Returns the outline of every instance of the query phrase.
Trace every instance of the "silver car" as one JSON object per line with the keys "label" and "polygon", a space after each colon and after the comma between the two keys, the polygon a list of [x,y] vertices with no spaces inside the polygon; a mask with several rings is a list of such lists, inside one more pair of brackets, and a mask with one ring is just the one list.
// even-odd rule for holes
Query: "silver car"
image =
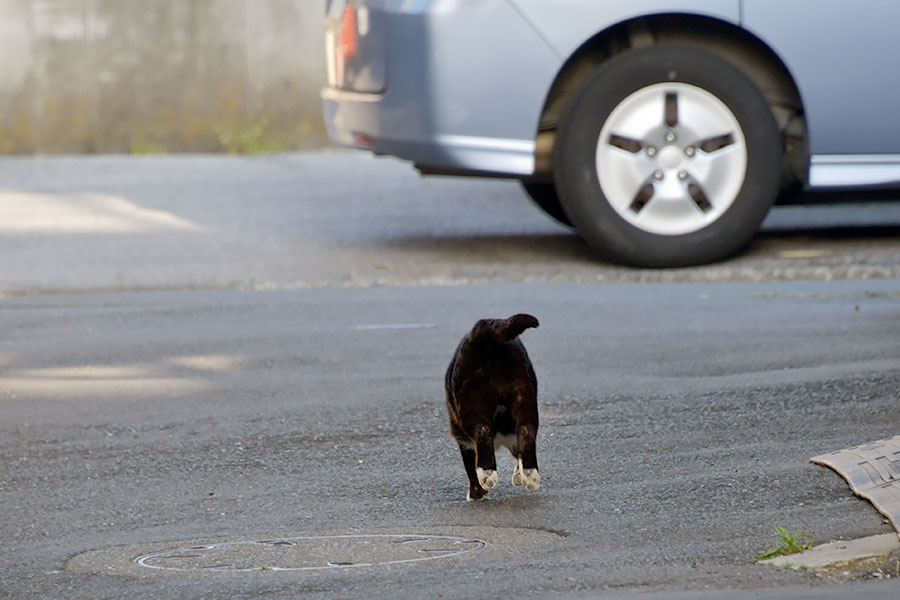
{"label": "silver car", "polygon": [[741,249],[752,238],[773,202],[800,190],[900,184],[900,34],[900,0],[395,0],[328,0],[326,22],[328,85],[323,91],[325,121],[334,142],[412,160],[422,173],[518,178],[535,203],[557,220],[572,227],[607,258],[626,264],[649,267],[677,267],[719,260]]}

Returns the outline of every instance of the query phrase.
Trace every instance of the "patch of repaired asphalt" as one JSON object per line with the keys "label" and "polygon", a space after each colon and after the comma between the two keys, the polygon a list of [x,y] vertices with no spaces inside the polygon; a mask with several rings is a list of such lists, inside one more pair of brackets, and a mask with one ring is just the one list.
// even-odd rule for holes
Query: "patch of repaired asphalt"
{"label": "patch of repaired asphalt", "polygon": [[346,570],[356,568],[386,568],[404,565],[409,566],[437,560],[460,560],[475,556],[485,558],[512,553],[526,553],[561,539],[560,535],[547,531],[522,528],[478,527],[430,527],[426,533],[421,530],[374,530],[363,532],[275,536],[271,537],[196,539],[121,546],[89,551],[76,555],[65,564],[70,571],[119,576],[194,575],[209,573],[260,573]]}
{"label": "patch of repaired asphalt", "polygon": [[855,494],[870,501],[893,525],[896,530],[900,533],[900,435],[891,438],[877,441],[811,458],[811,462],[829,467],[846,479]]}

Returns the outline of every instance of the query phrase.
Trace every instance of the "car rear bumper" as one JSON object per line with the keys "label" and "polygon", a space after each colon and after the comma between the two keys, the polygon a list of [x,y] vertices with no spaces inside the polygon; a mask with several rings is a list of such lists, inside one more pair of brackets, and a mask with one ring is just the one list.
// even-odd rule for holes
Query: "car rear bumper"
{"label": "car rear bumper", "polygon": [[426,132],[422,122],[417,123],[413,114],[419,110],[392,110],[387,106],[388,101],[383,95],[352,92],[326,87],[322,92],[325,123],[330,138],[339,145],[369,150],[377,154],[391,155],[408,160],[432,169],[524,177],[533,174],[535,162],[535,144],[533,140],[447,134]]}
{"label": "car rear bumper", "polygon": [[[330,138],[339,145],[365,149],[410,160],[430,170],[528,177],[535,172],[535,141],[543,102],[561,61],[526,21],[506,2],[471,3],[414,2],[411,9],[386,2],[355,0],[354,5],[366,5],[370,27],[367,35],[379,34],[385,45],[369,56],[363,53],[364,44],[354,45],[354,69],[365,73],[364,61],[372,61],[371,71],[385,73],[383,88],[374,92],[353,90],[353,82],[338,82],[329,76],[330,85],[322,91],[324,118]],[[332,13],[327,25],[333,29],[341,26]],[[377,25],[386,28],[385,33],[372,30]]]}

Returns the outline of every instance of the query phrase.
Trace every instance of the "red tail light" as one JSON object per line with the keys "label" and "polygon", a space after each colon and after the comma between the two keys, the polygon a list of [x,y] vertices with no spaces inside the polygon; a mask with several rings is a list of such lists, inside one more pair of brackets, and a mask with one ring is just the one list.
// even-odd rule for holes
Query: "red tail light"
{"label": "red tail light", "polygon": [[357,9],[353,6],[349,4],[345,6],[343,14],[341,35],[340,42],[340,53],[345,59],[354,57],[357,53],[357,33],[358,29],[357,24]]}

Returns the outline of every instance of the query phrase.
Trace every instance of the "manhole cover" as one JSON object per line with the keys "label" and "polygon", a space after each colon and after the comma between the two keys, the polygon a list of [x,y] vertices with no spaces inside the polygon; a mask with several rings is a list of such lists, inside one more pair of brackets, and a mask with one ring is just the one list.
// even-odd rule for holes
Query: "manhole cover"
{"label": "manhole cover", "polygon": [[344,569],[426,561],[454,556],[478,550],[487,544],[481,540],[455,536],[427,535],[373,534],[369,535],[342,535],[297,537],[280,539],[237,541],[169,549],[150,553],[137,557],[134,562],[145,568],[181,571],[236,571],[241,572],[262,570],[285,571],[301,571],[325,569]]}
{"label": "manhole cover", "polygon": [[68,560],[64,568],[70,571],[108,575],[147,577],[163,575],[178,576],[196,576],[206,574],[327,573],[349,572],[356,568],[399,568],[441,560],[449,562],[477,555],[481,561],[501,560],[507,556],[529,553],[561,539],[558,533],[534,529],[481,526],[448,526],[431,528],[427,533],[413,529],[371,529],[363,531],[322,531],[311,534],[294,533],[278,537],[196,538],[179,541],[155,542],[111,547],[83,552]]}

